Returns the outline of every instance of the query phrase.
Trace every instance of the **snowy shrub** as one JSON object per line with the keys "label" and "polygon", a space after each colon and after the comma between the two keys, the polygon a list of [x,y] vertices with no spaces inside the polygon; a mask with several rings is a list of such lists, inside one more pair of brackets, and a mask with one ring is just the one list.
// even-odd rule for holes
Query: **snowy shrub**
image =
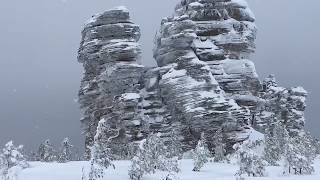
{"label": "snowy shrub", "polygon": [[72,160],[72,150],[73,146],[70,142],[69,138],[66,138],[62,141],[60,150],[58,158],[58,162],[60,163],[64,163],[68,162]]}
{"label": "snowy shrub", "polygon": [[193,151],[193,158],[194,166],[193,171],[200,171],[201,168],[208,162],[211,155],[211,154],[207,146],[205,138],[204,133],[201,134],[201,139],[199,140],[197,145],[195,149]]}
{"label": "snowy shrub", "polygon": [[157,170],[161,171],[177,173],[181,170],[178,167],[178,157],[170,157],[173,153],[167,151],[171,151],[165,145],[162,139],[155,134],[150,134],[148,138],[142,141],[137,152],[135,156],[132,160],[132,164],[129,170],[129,176],[131,180],[140,180],[145,173],[150,174],[154,174]]}
{"label": "snowy shrub", "polygon": [[17,172],[22,169],[29,167],[29,165],[26,160],[26,159],[21,152],[23,147],[21,145],[17,147],[15,146],[14,145],[12,141],[9,141],[5,146],[2,151],[0,155],[0,177],[2,176],[5,180],[9,180],[13,179],[17,176]]}
{"label": "snowy shrub", "polygon": [[56,160],[57,159],[56,157],[56,153],[49,139],[46,140],[39,146],[38,153],[39,160],[45,162],[51,162]]}

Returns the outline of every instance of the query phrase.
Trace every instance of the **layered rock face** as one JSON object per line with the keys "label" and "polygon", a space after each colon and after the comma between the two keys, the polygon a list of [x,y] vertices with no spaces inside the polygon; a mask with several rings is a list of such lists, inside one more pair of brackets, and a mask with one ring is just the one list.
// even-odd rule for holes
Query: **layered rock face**
{"label": "layered rock face", "polygon": [[[255,47],[254,42],[256,31],[252,14],[246,4],[228,0],[222,1],[198,1],[186,0],[177,5],[174,16],[163,19],[161,25],[161,29],[156,38],[156,46],[154,52],[154,56],[161,69],[166,70],[161,76],[160,85],[165,103],[174,111],[174,119],[184,124],[181,127],[186,142],[192,147],[195,139],[203,132],[208,136],[209,141],[214,138],[213,135],[217,128],[223,126],[224,133],[230,145],[246,137],[238,134],[241,133],[246,134],[246,128],[249,124],[250,115],[249,110],[249,104],[255,105],[256,100],[256,96],[260,90],[260,83],[256,74],[254,64],[248,60],[250,53],[254,52]],[[242,97],[250,97],[244,101]]]}
{"label": "layered rock face", "polygon": [[140,95],[139,94],[139,82],[145,68],[138,63],[141,51],[140,46],[137,42],[140,37],[140,30],[139,26],[133,23],[130,19],[128,10],[122,7],[119,7],[94,16],[87,22],[82,32],[82,39],[79,51],[78,61],[83,64],[85,70],[79,93],[79,100],[83,114],[82,122],[84,126],[86,139],[87,155],[89,155],[89,148],[92,144],[98,122],[104,117],[110,126],[109,128],[113,130],[110,136],[116,136],[113,141],[121,144],[131,140],[136,135],[135,130],[128,132],[133,126],[139,110]]}
{"label": "layered rock face", "polygon": [[[173,131],[179,135],[185,151],[193,149],[203,131],[211,149],[215,132],[222,127],[222,131],[228,151],[232,151],[233,144],[245,140],[248,136],[250,126],[263,131],[272,118],[277,117],[290,128],[290,132],[302,130],[304,123],[303,112],[305,108],[305,102],[306,92],[300,88],[282,89],[270,80],[260,84],[253,62],[248,59],[255,49],[256,27],[254,23],[255,19],[245,2],[238,0],[183,0],[176,6],[174,15],[163,19],[161,23],[161,27],[155,38],[154,57],[159,67],[145,67],[139,64],[139,60],[141,51],[138,42],[140,35],[140,28],[130,20],[129,13],[125,8],[116,8],[94,16],[86,24],[82,33],[82,39],[79,51],[79,62],[83,64],[85,70],[79,93],[79,100],[84,116],[82,120],[85,130],[87,152],[89,156],[89,148],[92,144],[98,122],[103,118],[109,126],[110,131],[106,132],[112,145],[112,151],[118,159],[130,156],[130,143],[140,141],[150,133],[160,133],[165,140]],[[274,103],[278,104],[283,108],[275,108]]]}
{"label": "layered rock face", "polygon": [[300,131],[304,130],[305,123],[304,112],[306,108],[306,103],[307,91],[301,87],[287,88],[279,87],[275,79],[274,75],[271,75],[263,81],[263,91],[259,94],[263,100],[257,107],[255,112],[251,112],[256,116],[255,120],[252,125],[259,131],[263,132],[274,123],[278,121],[285,125],[290,135],[293,136],[298,135]]}

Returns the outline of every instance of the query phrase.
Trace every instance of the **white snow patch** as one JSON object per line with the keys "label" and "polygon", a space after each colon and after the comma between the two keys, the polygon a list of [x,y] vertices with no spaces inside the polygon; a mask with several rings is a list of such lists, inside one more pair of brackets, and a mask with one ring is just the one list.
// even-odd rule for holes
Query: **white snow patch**
{"label": "white snow patch", "polygon": [[193,8],[196,7],[204,7],[204,5],[198,2],[193,2],[188,5],[188,6]]}
{"label": "white snow patch", "polygon": [[257,131],[252,128],[251,127],[249,134],[249,136],[248,141],[253,142],[260,141],[264,141],[265,137],[263,136],[265,135]]}
{"label": "white snow patch", "polygon": [[229,59],[222,61],[223,63],[223,67],[224,71],[228,74],[250,74],[255,77],[258,77],[254,64],[252,61],[246,59],[238,60],[230,59]]}
{"label": "white snow patch", "polygon": [[109,10],[118,10],[126,12],[130,12],[129,11],[126,6],[118,6]]}
{"label": "white snow patch", "polygon": [[[83,162],[53,163],[31,162],[32,167],[24,170],[18,176],[19,180],[81,180],[82,168],[83,168],[88,172],[90,167],[90,163],[84,161]],[[193,172],[193,161],[188,159],[184,159],[179,162],[182,171],[177,174],[179,180],[236,180],[234,175],[238,169],[237,165],[222,163],[207,163],[200,172]],[[282,176],[283,167],[272,167],[274,166],[267,167],[267,172],[268,176],[260,178],[254,177],[244,177],[248,180],[309,180],[320,180],[320,160],[318,157],[315,163],[315,167],[316,173],[312,175],[308,176],[293,176],[295,175],[287,176]],[[102,180],[128,180],[128,170],[131,164],[131,161],[115,161],[116,170],[111,168],[107,170],[105,176]],[[162,180],[166,173],[157,172],[156,174],[150,175],[145,175],[142,180]]]}
{"label": "white snow patch", "polygon": [[302,87],[296,87],[291,89],[293,90],[291,91],[302,94],[307,94],[307,91]]}
{"label": "white snow patch", "polygon": [[244,7],[248,7],[248,3],[244,0],[233,0],[231,1],[239,5]]}
{"label": "white snow patch", "polygon": [[132,100],[139,99],[141,97],[140,94],[134,93],[125,93],[121,95],[121,98],[128,100]]}

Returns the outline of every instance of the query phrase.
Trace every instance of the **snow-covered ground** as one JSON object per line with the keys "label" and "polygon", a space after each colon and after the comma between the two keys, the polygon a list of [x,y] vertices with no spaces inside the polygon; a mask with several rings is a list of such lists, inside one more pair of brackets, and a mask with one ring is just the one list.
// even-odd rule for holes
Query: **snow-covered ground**
{"label": "snow-covered ground", "polygon": [[[72,162],[63,164],[55,163],[50,163],[32,162],[31,165],[33,167],[23,170],[19,175],[19,180],[81,180],[82,170],[84,166],[87,170],[89,162]],[[209,163],[199,172],[192,172],[192,160],[182,160],[180,163],[182,171],[178,174],[179,180],[235,180],[234,174],[237,170],[237,166],[229,164],[215,163]],[[282,170],[281,167],[267,167],[268,177],[255,178],[251,177],[245,179],[268,180],[320,180],[320,159],[317,159],[315,164],[316,172],[314,175],[308,176],[282,176],[281,174]],[[128,180],[129,178],[127,174],[130,163],[129,161],[119,161],[115,163],[116,167],[116,170],[111,169],[107,170],[104,180]],[[162,180],[165,174],[161,173],[156,173],[158,174],[144,176],[143,180]]]}

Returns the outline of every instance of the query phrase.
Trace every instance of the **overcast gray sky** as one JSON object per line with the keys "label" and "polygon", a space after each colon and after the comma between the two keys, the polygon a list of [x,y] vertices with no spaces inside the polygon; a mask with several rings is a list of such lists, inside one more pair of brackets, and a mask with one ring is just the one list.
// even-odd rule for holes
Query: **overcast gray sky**
{"label": "overcast gray sky", "polygon": [[[82,139],[79,120],[80,116],[78,105],[75,101],[82,74],[82,67],[77,61],[77,50],[80,40],[80,32],[84,22],[94,14],[119,5],[124,5],[128,7],[135,22],[141,26],[142,32],[141,44],[144,52],[143,57],[143,63],[150,66],[155,64],[152,56],[153,38],[162,18],[172,13],[174,7],[178,0],[32,0],[25,1],[17,0],[2,0],[0,7],[0,140],[0,145],[12,139],[18,143],[25,144],[28,149],[36,147],[43,140],[49,137],[56,145],[64,136],[69,136],[75,145],[82,147]],[[318,8],[320,4],[319,0],[293,0],[248,0],[252,10],[256,15],[259,32],[257,42],[257,52],[252,58],[260,75],[261,79],[271,73],[276,75],[280,84],[287,87],[301,85],[310,92],[308,100],[307,121],[307,128],[320,138],[318,115],[317,111],[320,104],[319,65],[320,40],[319,25],[320,12]]]}

